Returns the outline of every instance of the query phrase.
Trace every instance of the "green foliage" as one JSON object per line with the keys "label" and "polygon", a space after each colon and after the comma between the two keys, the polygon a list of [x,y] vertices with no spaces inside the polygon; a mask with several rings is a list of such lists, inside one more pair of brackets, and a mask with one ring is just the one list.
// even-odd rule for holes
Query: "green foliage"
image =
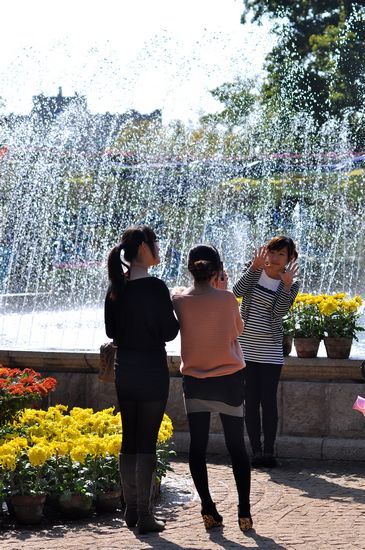
{"label": "green foliage", "polygon": [[12,471],[6,471],[2,472],[2,482],[4,486],[4,490],[8,496],[17,495],[38,495],[47,493],[46,465],[35,466],[30,463],[27,455],[24,451],[17,460],[16,468]]}
{"label": "green foliage", "polygon": [[313,114],[320,123],[324,122],[329,115],[342,116],[349,113],[353,135],[359,147],[364,143],[365,133],[361,120],[364,111],[363,102],[365,86],[365,9],[357,2],[346,0],[309,0],[298,2],[287,0],[244,0],[245,9],[242,18],[243,23],[250,17],[252,21],[261,21],[264,16],[269,16],[276,22],[277,44],[267,58],[266,65],[268,76],[263,88],[263,100],[274,113],[279,107],[294,111],[306,110]]}
{"label": "green foliage", "polygon": [[117,456],[113,455],[107,455],[93,458],[89,457],[86,460],[86,465],[88,468],[90,477],[93,481],[93,492],[96,496],[110,491],[114,491],[120,488],[120,484],[119,461]]}
{"label": "green foliage", "polygon": [[305,338],[309,337],[322,338],[324,333],[324,324],[323,317],[320,313],[316,304],[300,304],[300,307],[292,308],[286,318],[285,322],[286,334],[295,337]]}
{"label": "green foliage", "polygon": [[360,317],[359,313],[350,311],[342,311],[340,312],[336,312],[324,318],[324,335],[330,337],[341,337],[352,338],[358,341],[358,332],[361,332],[365,330],[358,322]]}
{"label": "green foliage", "polygon": [[176,456],[176,452],[172,448],[172,444],[168,442],[164,443],[159,443],[157,447],[156,453],[157,457],[157,477],[161,480],[167,473],[167,471],[174,471],[170,464],[170,461],[172,457]]}
{"label": "green foliage", "polygon": [[201,119],[202,124],[208,123],[223,124],[230,128],[242,124],[257,100],[257,95],[253,92],[254,86],[254,82],[250,80],[245,81],[241,79],[237,79],[231,83],[225,83],[211,91],[212,96],[223,104],[224,108],[220,113],[203,116]]}
{"label": "green foliage", "polygon": [[70,457],[51,457],[47,462],[45,469],[45,474],[44,478],[47,491],[45,492],[52,494],[60,494],[64,493],[75,494],[85,494],[92,495],[94,488],[94,481],[90,475],[90,469],[88,465],[72,461]]}

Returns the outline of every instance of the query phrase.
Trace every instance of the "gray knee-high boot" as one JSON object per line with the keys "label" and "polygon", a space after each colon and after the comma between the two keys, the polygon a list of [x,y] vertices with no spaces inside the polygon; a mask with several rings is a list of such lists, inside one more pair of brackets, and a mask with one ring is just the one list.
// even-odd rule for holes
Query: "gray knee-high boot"
{"label": "gray knee-high boot", "polygon": [[126,505],[124,518],[128,527],[131,528],[136,526],[138,518],[137,511],[137,498],[136,475],[136,469],[137,455],[133,454],[119,453],[119,466],[124,500]]}
{"label": "gray knee-high boot", "polygon": [[165,526],[163,522],[155,519],[153,513],[152,497],[156,474],[157,459],[155,454],[137,454],[137,499],[138,521],[137,525],[139,533],[141,534],[149,532],[158,532],[163,530]]}

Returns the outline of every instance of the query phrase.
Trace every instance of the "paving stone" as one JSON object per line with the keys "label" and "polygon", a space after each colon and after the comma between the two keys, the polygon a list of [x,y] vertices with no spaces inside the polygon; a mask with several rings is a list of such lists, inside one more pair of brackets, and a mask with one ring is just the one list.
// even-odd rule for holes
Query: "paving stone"
{"label": "paving stone", "polygon": [[51,550],[58,548],[65,550],[109,550],[113,549],[160,550],[213,550],[245,548],[249,549],[280,550],[365,550],[365,464],[357,462],[306,461],[282,460],[278,468],[270,470],[266,469],[252,471],[252,490],[251,495],[254,529],[246,534],[239,532],[236,515],[237,496],[231,467],[227,463],[227,457],[210,455],[208,469],[213,498],[224,518],[224,528],[206,532],[201,521],[199,501],[190,478],[186,456],[181,456],[174,462],[174,472],[169,473],[163,485],[161,497],[157,504],[156,512],[167,518],[166,530],[159,534],[138,535],[135,531],[126,528],[120,511],[104,516],[96,516],[82,521],[42,525],[30,528],[10,526],[0,532],[0,550]]}

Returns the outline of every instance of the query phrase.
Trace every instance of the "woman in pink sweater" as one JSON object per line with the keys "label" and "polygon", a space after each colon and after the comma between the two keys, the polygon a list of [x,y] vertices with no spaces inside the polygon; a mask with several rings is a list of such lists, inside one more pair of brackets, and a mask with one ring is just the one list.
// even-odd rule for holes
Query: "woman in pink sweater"
{"label": "woman in pink sweater", "polygon": [[238,493],[238,522],[241,530],[246,531],[252,527],[252,520],[250,510],[250,466],[244,443],[243,401],[244,395],[243,372],[245,365],[243,357],[237,338],[242,332],[243,324],[234,295],[228,291],[215,288],[222,264],[218,251],[213,247],[206,245],[198,245],[189,251],[188,268],[193,278],[193,285],[173,297],[174,308],[180,324],[181,340],[181,370],[183,377],[183,388],[190,433],[189,463],[191,474],[202,504],[201,514],[206,528],[222,525],[223,518],[217,511],[209,490],[206,459],[211,411],[219,413],[223,427],[226,445],[231,458],[234,475]]}

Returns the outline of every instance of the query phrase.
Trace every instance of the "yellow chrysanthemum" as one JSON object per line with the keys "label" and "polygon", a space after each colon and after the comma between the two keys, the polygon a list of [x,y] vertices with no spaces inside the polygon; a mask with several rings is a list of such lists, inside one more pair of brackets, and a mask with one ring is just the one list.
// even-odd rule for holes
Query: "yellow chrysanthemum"
{"label": "yellow chrysanthemum", "polygon": [[113,436],[109,438],[109,440],[106,445],[106,449],[108,454],[113,456],[117,456],[120,452],[121,448],[121,439],[119,435],[115,436]]}
{"label": "yellow chrysanthemum", "polygon": [[363,303],[363,302],[362,298],[358,295],[356,294],[354,297],[354,299],[358,304],[360,307]]}
{"label": "yellow chrysanthemum", "polygon": [[50,449],[42,445],[36,445],[33,447],[29,448],[27,452],[29,461],[32,466],[40,466],[44,464],[46,460],[50,457]]}
{"label": "yellow chrysanthemum", "polygon": [[9,471],[14,471],[16,467],[16,465],[17,455],[14,453],[10,453],[10,452],[6,454],[0,454],[0,465],[4,470]]}
{"label": "yellow chrysanthemum", "polygon": [[332,315],[337,309],[338,307],[335,301],[333,300],[323,300],[318,306],[321,313],[326,316]]}
{"label": "yellow chrysanthemum", "polygon": [[88,454],[87,449],[84,448],[86,447],[80,446],[75,446],[77,447],[73,447],[70,453],[70,456],[73,461],[78,462],[81,464],[85,464],[84,463]]}

